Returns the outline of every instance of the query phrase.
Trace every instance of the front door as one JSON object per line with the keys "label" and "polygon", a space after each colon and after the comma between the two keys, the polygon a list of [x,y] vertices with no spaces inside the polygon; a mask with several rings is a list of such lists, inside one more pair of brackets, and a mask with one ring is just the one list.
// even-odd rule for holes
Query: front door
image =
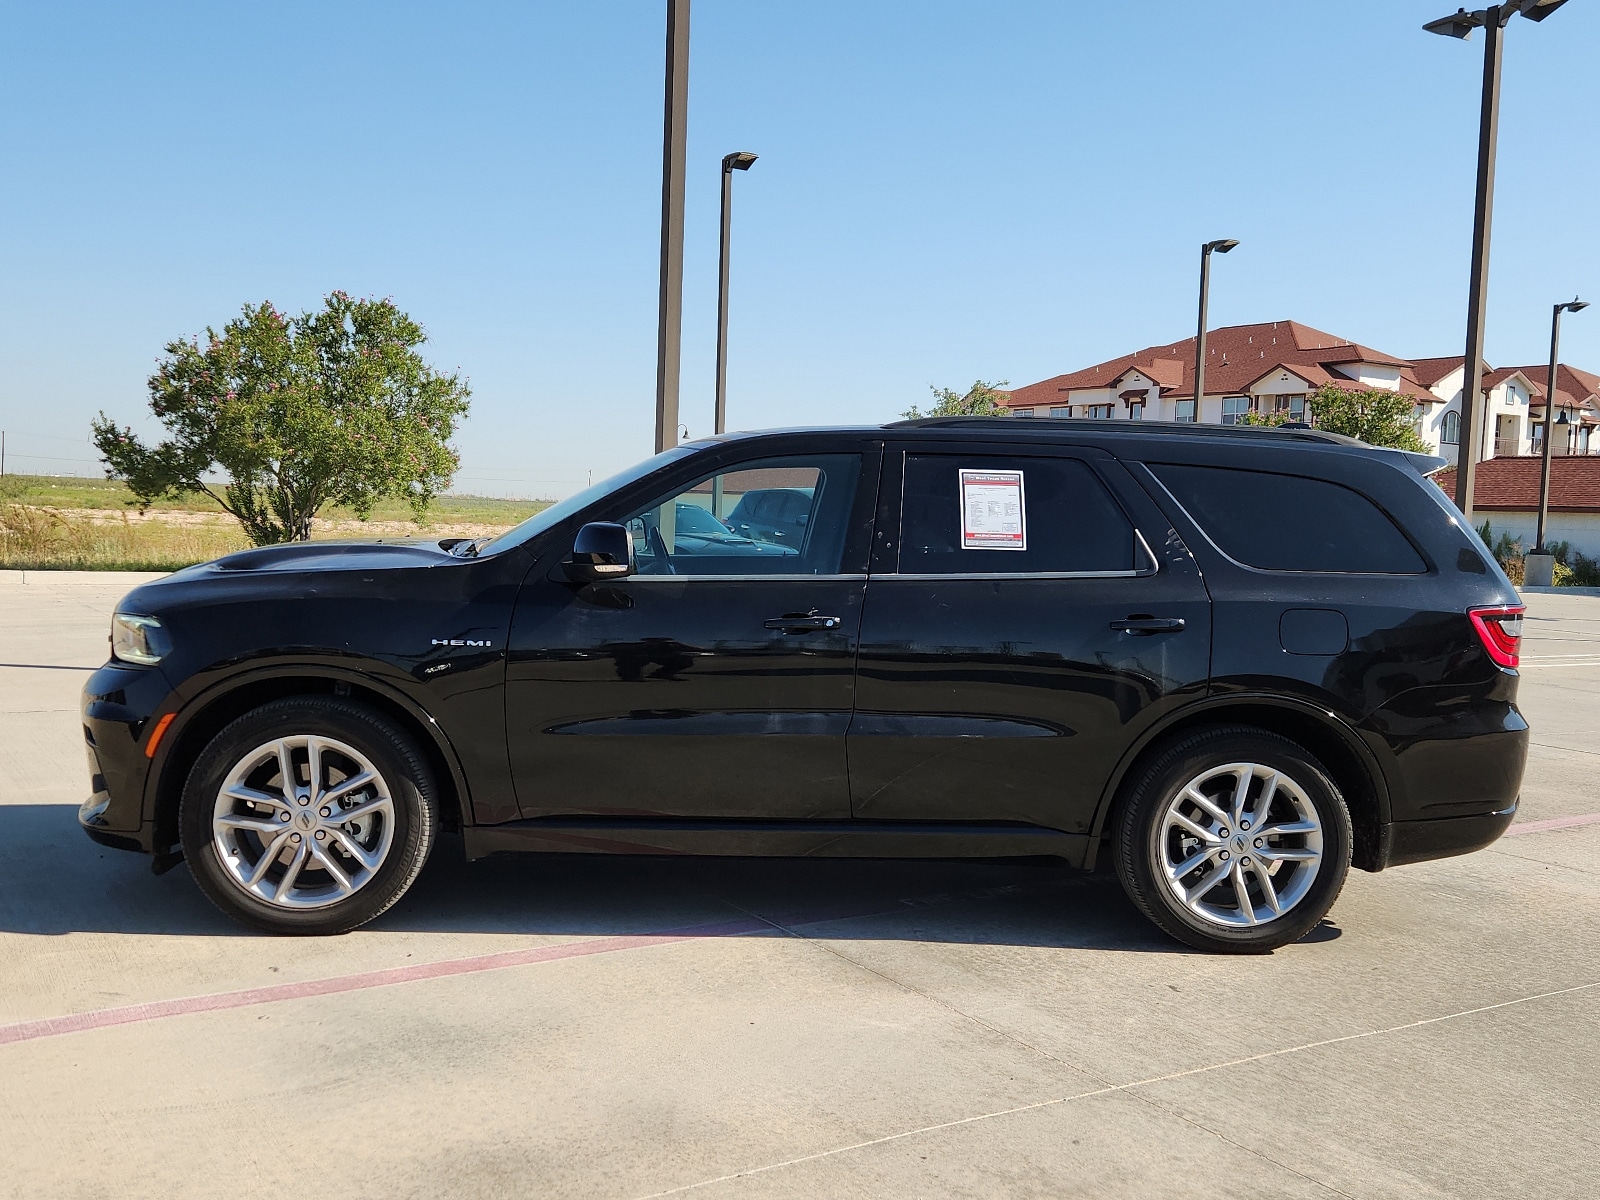
{"label": "front door", "polygon": [[859,819],[1029,823],[1076,833],[1089,831],[1104,786],[1126,748],[1160,715],[1206,692],[1210,652],[1210,602],[1195,562],[1150,499],[1110,456],[1091,451],[1024,450],[1008,445],[932,452],[914,447],[887,456],[879,530],[899,528],[898,547],[881,533],[868,587],[849,751],[854,816]]}
{"label": "front door", "polygon": [[[624,522],[634,537],[638,574],[612,584],[579,587],[553,579],[547,562],[535,567],[519,598],[511,631],[507,692],[507,731],[512,768],[523,816],[579,815],[625,817],[840,819],[850,815],[844,738],[854,703],[854,677],[878,454],[861,452],[796,455],[730,464],[714,474],[691,475],[627,511],[594,513],[589,519]],[[748,536],[727,521],[747,492],[773,490],[809,499],[801,537]]]}

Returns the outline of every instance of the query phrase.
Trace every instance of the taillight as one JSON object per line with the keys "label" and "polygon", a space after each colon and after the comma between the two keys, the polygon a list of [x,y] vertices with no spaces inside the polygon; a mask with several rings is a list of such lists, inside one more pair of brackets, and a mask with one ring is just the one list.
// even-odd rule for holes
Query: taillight
{"label": "taillight", "polygon": [[1498,666],[1509,669],[1518,667],[1523,618],[1525,607],[1520,605],[1469,608],[1468,614],[1488,655]]}

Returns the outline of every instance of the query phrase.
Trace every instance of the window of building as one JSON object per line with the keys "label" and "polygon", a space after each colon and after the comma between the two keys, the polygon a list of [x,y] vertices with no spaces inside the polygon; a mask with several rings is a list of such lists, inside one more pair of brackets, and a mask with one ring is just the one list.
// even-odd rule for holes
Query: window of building
{"label": "window of building", "polygon": [[[990,573],[1094,573],[1134,569],[1134,528],[1099,478],[1080,460],[1068,458],[942,454],[907,456],[899,572],[951,574]],[[1020,472],[1025,549],[963,549],[960,470]]]}
{"label": "window of building", "polygon": [[1179,400],[1175,402],[1175,412],[1174,421],[1181,423],[1194,423],[1196,419],[1196,402],[1190,398],[1189,400]]}
{"label": "window of building", "polygon": [[1049,416],[1052,418],[1069,418],[1071,415],[1071,406],[1057,406],[1049,408]]}
{"label": "window of building", "polygon": [[789,574],[832,575],[839,571],[860,469],[860,455],[808,456],[752,462],[700,480],[629,514],[621,521],[631,531],[639,575],[736,575]]}
{"label": "window of building", "polygon": [[1128,406],[1129,410],[1129,419],[1134,420],[1142,420],[1144,413],[1146,401],[1130,401]]}
{"label": "window of building", "polygon": [[1108,404],[1085,405],[1085,416],[1091,419],[1111,419],[1113,415],[1113,406]]}
{"label": "window of building", "polygon": [[1276,396],[1274,400],[1274,413],[1290,421],[1297,422],[1305,422],[1306,400],[1305,394],[1289,394]]}
{"label": "window of building", "polygon": [[1031,418],[1035,416],[1034,408],[1020,408],[1012,410],[1012,416],[1020,418]]}
{"label": "window of building", "polygon": [[1222,424],[1226,425],[1243,424],[1245,415],[1251,411],[1251,401],[1248,396],[1224,397],[1222,404]]}
{"label": "window of building", "polygon": [[1239,469],[1167,464],[1149,464],[1155,474],[1217,546],[1236,561],[1265,570],[1397,574],[1421,574],[1426,569],[1420,555],[1391,519],[1368,498],[1349,488],[1325,480]]}
{"label": "window of building", "polygon": [[1440,437],[1441,443],[1454,445],[1459,443],[1460,426],[1460,416],[1458,411],[1453,410],[1446,412],[1441,423],[1441,432]]}

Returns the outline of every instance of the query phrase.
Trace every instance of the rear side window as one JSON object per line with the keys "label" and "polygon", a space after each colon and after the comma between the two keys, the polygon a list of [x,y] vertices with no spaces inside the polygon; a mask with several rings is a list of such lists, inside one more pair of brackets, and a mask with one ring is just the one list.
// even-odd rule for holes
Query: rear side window
{"label": "rear side window", "polygon": [[[899,571],[906,574],[1071,573],[1124,572],[1134,570],[1134,532],[1131,523],[1093,471],[1078,459],[993,455],[909,455],[906,462]],[[973,544],[985,536],[1015,548],[990,548]],[[993,518],[970,510],[979,502],[994,507]],[[964,528],[975,522],[983,529]]]}
{"label": "rear side window", "polygon": [[1349,488],[1324,480],[1240,469],[1169,464],[1147,465],[1216,545],[1234,559],[1249,566],[1267,570],[1388,574],[1424,574],[1424,561],[1393,521],[1368,498]]}

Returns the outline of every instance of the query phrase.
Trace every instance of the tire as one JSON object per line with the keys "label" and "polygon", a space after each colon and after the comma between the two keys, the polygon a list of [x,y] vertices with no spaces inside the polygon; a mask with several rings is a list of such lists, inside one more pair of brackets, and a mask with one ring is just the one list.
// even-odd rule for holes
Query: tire
{"label": "tire", "polygon": [[[185,858],[200,889],[222,911],[248,925],[270,933],[312,935],[345,933],[383,914],[408,890],[428,857],[438,826],[437,787],[426,760],[409,737],[380,714],[348,700],[306,695],[274,701],[237,718],[210,741],[191,768],[180,802],[179,827]],[[284,751],[288,753],[293,786],[282,788]],[[318,763],[318,787],[311,788],[312,758]]]}
{"label": "tire", "polygon": [[1158,752],[1132,783],[1114,826],[1116,868],[1126,893],[1147,917],[1173,937],[1201,950],[1226,953],[1265,953],[1302,938],[1326,915],[1342,889],[1349,868],[1352,840],[1349,812],[1341,793],[1315,758],[1295,742],[1268,731],[1243,726],[1214,728],[1187,735]]}

